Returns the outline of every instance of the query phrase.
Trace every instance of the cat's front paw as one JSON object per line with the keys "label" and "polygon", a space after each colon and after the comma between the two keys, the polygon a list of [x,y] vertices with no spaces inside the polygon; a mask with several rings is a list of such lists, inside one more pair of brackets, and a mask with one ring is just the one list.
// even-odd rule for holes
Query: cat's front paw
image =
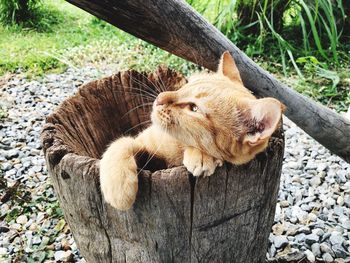
{"label": "cat's front paw", "polygon": [[135,201],[138,188],[138,183],[136,166],[124,164],[122,164],[119,162],[114,162],[113,164],[107,163],[109,164],[104,163],[101,159],[100,172],[100,180],[102,193],[106,202],[112,206],[120,210],[129,210]]}
{"label": "cat's front paw", "polygon": [[137,166],[133,155],[123,153],[120,149],[125,150],[128,145],[121,145],[122,139],[107,150],[100,162],[100,180],[101,190],[105,201],[114,207],[120,210],[129,210],[135,201],[138,189]]}
{"label": "cat's front paw", "polygon": [[214,173],[217,166],[222,166],[223,162],[220,160],[214,159],[213,157],[206,154],[195,148],[191,147],[187,147],[184,152],[183,164],[187,169],[190,172],[195,176],[199,176],[201,175],[205,176],[209,176],[213,174]]}

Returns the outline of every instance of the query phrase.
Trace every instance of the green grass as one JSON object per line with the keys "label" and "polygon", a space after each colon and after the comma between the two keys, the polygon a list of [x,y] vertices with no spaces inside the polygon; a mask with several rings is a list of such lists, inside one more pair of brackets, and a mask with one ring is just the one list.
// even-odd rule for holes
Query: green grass
{"label": "green grass", "polygon": [[99,68],[107,64],[115,64],[118,69],[133,68],[144,70],[151,69],[165,62],[186,72],[195,66],[154,47],[127,34],[62,0],[47,0],[43,2],[42,16],[48,18],[41,21],[37,28],[28,28],[21,26],[6,26],[0,25],[0,76],[8,72],[15,72],[20,70],[28,75],[41,75],[48,72],[60,72],[69,67],[77,67],[89,65]]}
{"label": "green grass", "polygon": [[23,71],[34,74],[41,74],[51,70],[64,70],[67,66],[67,62],[61,57],[72,48],[81,45],[85,45],[93,40],[104,39],[118,39],[117,30],[110,26],[102,26],[97,23],[93,23],[92,16],[69,4],[61,0],[59,1],[44,1],[44,8],[43,12],[47,16],[51,16],[51,22],[48,22],[45,31],[19,26],[7,26],[9,27],[0,26],[0,75],[7,71],[12,72],[20,69]]}

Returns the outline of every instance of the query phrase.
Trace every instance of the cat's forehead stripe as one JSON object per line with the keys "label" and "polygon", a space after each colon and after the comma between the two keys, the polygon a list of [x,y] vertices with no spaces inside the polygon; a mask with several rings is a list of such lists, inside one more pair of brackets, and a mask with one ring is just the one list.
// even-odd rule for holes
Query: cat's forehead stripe
{"label": "cat's forehead stripe", "polygon": [[205,79],[198,79],[193,81],[189,83],[191,86],[194,85],[203,84],[204,86],[208,86],[208,83],[214,83],[227,84],[227,81],[222,79],[213,79],[207,78]]}
{"label": "cat's forehead stripe", "polygon": [[198,99],[201,98],[209,96],[209,93],[205,92],[201,92],[199,93],[194,97]]}

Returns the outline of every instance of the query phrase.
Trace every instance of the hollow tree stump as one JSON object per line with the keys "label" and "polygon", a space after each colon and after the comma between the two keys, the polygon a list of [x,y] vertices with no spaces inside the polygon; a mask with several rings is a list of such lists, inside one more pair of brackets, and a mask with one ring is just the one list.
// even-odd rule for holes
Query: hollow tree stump
{"label": "hollow tree stump", "polygon": [[99,185],[99,159],[109,143],[122,134],[135,134],[147,125],[152,100],[148,95],[161,87],[171,90],[178,88],[185,80],[178,74],[167,69],[159,69],[156,73],[148,74],[129,71],[89,83],[81,87],[76,95],[64,101],[48,118],[41,135],[47,166],[67,222],[70,226],[81,253],[88,262],[264,262],[268,243],[268,238],[273,222],[283,155],[284,143],[282,130],[277,131],[271,140],[268,149],[246,165],[236,166],[226,164],[220,168],[211,177],[195,178],[183,167],[160,170],[161,166],[156,162],[148,166],[151,171],[145,170],[139,174],[139,192],[134,206],[127,212],[118,211],[104,202],[101,196]]}

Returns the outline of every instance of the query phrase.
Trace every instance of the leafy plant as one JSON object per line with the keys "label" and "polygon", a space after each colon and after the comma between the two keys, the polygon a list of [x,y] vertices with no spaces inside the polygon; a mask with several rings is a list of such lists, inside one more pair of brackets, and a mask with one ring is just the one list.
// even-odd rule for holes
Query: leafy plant
{"label": "leafy plant", "polygon": [[0,104],[0,120],[1,120],[6,118],[8,114],[7,109],[5,106]]}
{"label": "leafy plant", "polygon": [[[201,1],[189,1],[198,10],[202,13],[231,40],[250,56],[267,55],[276,61],[276,52],[280,54],[278,62],[282,63],[285,73],[288,66],[293,66],[299,76],[302,76],[294,58],[309,56],[313,56],[326,63],[326,68],[332,67],[340,65],[340,61],[347,55],[341,52],[342,48],[340,41],[344,41],[345,34],[349,31],[345,27],[349,20],[346,15],[346,11],[350,9],[350,5],[344,0],[267,0],[260,1],[251,0],[205,0]],[[346,35],[349,39],[350,34]]]}
{"label": "leafy plant", "polygon": [[[310,30],[304,29],[303,32],[303,37],[304,41],[308,41],[310,39],[308,36],[311,30],[312,39],[320,55],[326,60],[339,64],[338,51],[339,42],[342,32],[342,27],[345,16],[344,7],[343,9],[342,1],[337,1],[336,6],[333,0],[320,0],[312,1],[298,0],[298,4],[303,8],[300,11],[300,19],[303,27],[308,27]],[[308,43],[304,48],[304,52],[311,52],[310,47],[312,43]],[[338,13],[341,14],[340,19],[336,17],[335,10],[338,10]],[[329,57],[326,50],[331,50],[331,56]],[[328,48],[324,48],[325,45]]]}
{"label": "leafy plant", "polygon": [[37,9],[40,2],[40,0],[0,0],[0,19],[3,23],[8,24],[17,24],[23,22],[25,22],[33,18]]}

